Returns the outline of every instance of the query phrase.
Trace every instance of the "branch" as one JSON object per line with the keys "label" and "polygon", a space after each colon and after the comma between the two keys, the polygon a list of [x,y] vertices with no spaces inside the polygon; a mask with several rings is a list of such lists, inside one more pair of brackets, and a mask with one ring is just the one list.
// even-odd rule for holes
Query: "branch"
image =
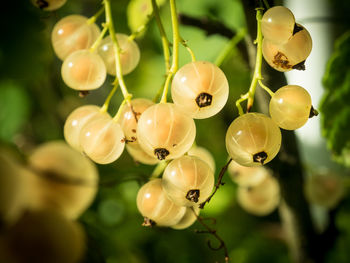
{"label": "branch", "polygon": [[199,205],[199,208],[203,209],[206,203],[209,203],[211,199],[215,194],[221,185],[225,185],[224,184],[222,181],[223,176],[227,170],[230,163],[231,163],[232,159],[231,157],[228,162],[226,164],[221,170],[219,174],[218,181],[216,185],[215,184],[215,189],[213,193],[203,202]]}

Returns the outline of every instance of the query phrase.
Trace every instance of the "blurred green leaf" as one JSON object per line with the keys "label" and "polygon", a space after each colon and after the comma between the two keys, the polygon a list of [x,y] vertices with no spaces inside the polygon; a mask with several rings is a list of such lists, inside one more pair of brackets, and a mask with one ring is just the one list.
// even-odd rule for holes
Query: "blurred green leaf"
{"label": "blurred green leaf", "polygon": [[320,110],[322,114],[322,131],[327,140],[328,146],[332,151],[336,160],[345,165],[350,167],[350,157],[349,153],[350,147],[350,132],[349,134],[350,125],[349,121],[350,117],[350,110],[349,106],[350,96],[350,66],[349,62],[350,58],[350,32],[347,32],[338,39],[336,43],[334,52],[328,62],[326,71],[323,78],[323,84],[326,90],[326,92],[322,100]]}
{"label": "blurred green leaf", "polygon": [[12,141],[15,134],[20,131],[24,124],[27,120],[29,116],[30,108],[29,98],[24,88],[20,84],[9,80],[0,82],[0,139],[8,142]]}

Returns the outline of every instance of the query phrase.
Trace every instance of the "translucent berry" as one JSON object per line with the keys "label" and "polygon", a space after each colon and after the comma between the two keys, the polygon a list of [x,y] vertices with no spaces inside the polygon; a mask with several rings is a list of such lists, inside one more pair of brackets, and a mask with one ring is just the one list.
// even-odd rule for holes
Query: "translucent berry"
{"label": "translucent berry", "polygon": [[250,213],[255,215],[262,216],[266,215],[270,213],[277,208],[280,202],[280,191],[279,186],[276,179],[271,176],[267,176],[260,184],[254,186],[248,187],[239,187],[237,194],[238,202],[243,209]]}
{"label": "translucent berry", "polygon": [[229,88],[227,79],[223,72],[215,65],[209,62],[203,61],[195,61],[187,64],[178,70],[173,79],[171,90],[172,98],[175,104],[180,107],[193,118],[200,119],[211,117],[220,111],[224,106],[228,98]]}
{"label": "translucent berry", "polygon": [[63,62],[61,72],[63,81],[67,84],[66,85],[73,89],[83,91],[91,90],[99,88],[104,82],[106,78],[106,69],[103,61],[99,55],[91,52],[88,50],[78,50],[69,55]]}
{"label": "translucent berry", "polygon": [[195,124],[192,118],[182,112],[178,107],[171,103],[161,103],[152,106],[145,110],[138,121],[137,136],[140,145],[145,152],[150,155],[156,157],[160,160],[177,158],[181,156],[189,150],[193,143],[195,138],[196,130]]}
{"label": "translucent berry", "polygon": [[153,223],[159,226],[172,226],[176,224],[181,220],[184,215],[186,211],[186,207],[179,206],[172,202],[167,196],[162,186],[162,179],[155,179],[148,182],[139,189],[137,196],[137,207],[140,212],[145,218],[145,225],[149,225]]}
{"label": "translucent berry", "polygon": [[268,163],[270,161],[277,155],[281,145],[281,132],[279,128],[272,119],[261,113],[247,113],[235,119],[231,124],[227,131],[226,138],[226,148],[232,159],[241,165],[246,166],[257,166]]}
{"label": "translucent berry", "polygon": [[130,146],[137,146],[138,144],[137,133],[137,125],[142,113],[148,108],[154,104],[151,100],[140,98],[136,99],[131,100],[131,104],[132,108],[126,104],[123,106],[121,116],[118,121],[122,128],[125,136]]}
{"label": "translucent berry", "polygon": [[134,160],[134,161],[145,164],[149,165],[153,165],[159,162],[159,160],[154,156],[149,155],[138,145],[131,145],[127,144],[126,147],[126,149],[127,151]]}
{"label": "translucent berry", "polygon": [[210,166],[214,173],[216,168],[215,161],[212,155],[206,148],[198,146],[192,146],[188,152],[186,153],[191,156],[195,156],[204,161]]}
{"label": "translucent berry", "polygon": [[301,30],[294,34],[285,44],[277,45],[267,40],[263,39],[262,49],[263,55],[267,63],[272,67],[277,70],[282,72],[289,71],[295,69],[304,70],[305,68],[304,63],[307,58],[311,52],[312,48],[312,41],[311,37],[309,33],[305,28],[298,24],[298,26]]}
{"label": "translucent berry", "polygon": [[254,186],[261,183],[267,176],[270,176],[270,171],[266,168],[264,166],[252,167],[243,166],[239,164],[232,160],[228,168],[228,171],[233,181],[239,185],[240,186],[247,187]]}
{"label": "translucent berry", "polygon": [[64,137],[66,141],[70,146],[79,151],[82,151],[82,148],[81,148],[79,139],[81,130],[85,124],[91,120],[91,119],[100,115],[100,114],[105,116],[107,117],[108,115],[100,112],[100,107],[99,107],[95,105],[86,105],[78,108],[73,111],[67,118],[64,127]]}
{"label": "translucent berry", "polygon": [[264,14],[261,21],[261,28],[264,38],[269,41],[277,45],[286,43],[292,36],[295,25],[295,19],[293,13],[287,8],[283,6],[275,6],[268,9]]}
{"label": "translucent berry", "polygon": [[62,141],[53,141],[39,146],[29,157],[29,164],[33,172],[25,172],[27,178],[29,191],[28,199],[30,207],[37,209],[51,209],[59,212],[71,219],[76,219],[84,212],[93,201],[97,191],[98,181],[98,174],[97,169],[93,163],[87,158],[67,145]]}
{"label": "translucent berry", "polygon": [[125,146],[125,137],[120,124],[116,122],[110,118],[101,117],[99,118],[95,118],[86,124],[82,129],[80,136],[80,143],[83,150],[86,155],[95,162],[101,164],[106,164],[111,163],[115,161],[119,158],[123,151]]}
{"label": "translucent berry", "polygon": [[87,49],[91,47],[96,40],[100,34],[100,30],[95,23],[88,24],[88,18],[80,15],[71,15],[65,17],[58,21],[54,27],[51,35],[51,39],[54,51],[59,58],[63,60],[72,53],[77,50]]}
{"label": "translucent berry", "polygon": [[297,129],[301,127],[306,123],[310,116],[311,107],[312,107],[311,97],[307,91],[303,88],[299,86],[295,85],[287,85],[277,90],[275,94],[272,97],[269,106],[270,115],[277,125],[282,128],[288,130],[293,130]]}
{"label": "translucent berry", "polygon": [[178,205],[183,206],[192,206],[196,203],[200,204],[206,200],[212,192],[214,185],[214,175],[213,171],[208,164],[197,157],[186,155],[171,161],[166,168],[164,172],[162,181],[164,189],[171,200]]}
{"label": "translucent berry", "polygon": [[345,191],[343,178],[339,176],[334,174],[314,174],[307,177],[305,184],[305,194],[308,201],[312,204],[319,205],[331,209],[337,206],[342,198],[344,197]]}
{"label": "translucent berry", "polygon": [[[140,58],[140,51],[137,44],[134,40],[130,40],[128,36],[124,34],[120,34],[116,34],[117,40],[121,50],[120,57],[122,70],[122,74],[125,75],[131,72],[135,69],[139,62]],[[113,47],[113,43],[111,37],[109,36],[102,40],[99,49],[99,53],[105,63],[106,67],[108,73],[115,76],[116,74],[116,70],[115,55]]]}
{"label": "translucent berry", "polygon": [[192,207],[186,207],[186,211],[184,215],[176,225],[171,226],[171,228],[179,230],[187,228],[191,226],[197,219],[196,215],[199,216],[200,212],[200,208],[196,206]]}

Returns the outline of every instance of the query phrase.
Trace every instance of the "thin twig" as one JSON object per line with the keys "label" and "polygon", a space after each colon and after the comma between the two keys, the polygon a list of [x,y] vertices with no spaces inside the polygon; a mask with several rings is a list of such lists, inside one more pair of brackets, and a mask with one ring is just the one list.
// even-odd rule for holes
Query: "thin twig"
{"label": "thin twig", "polygon": [[203,209],[206,203],[209,203],[211,199],[215,194],[217,190],[218,190],[221,185],[225,185],[224,184],[222,181],[223,176],[227,170],[230,163],[231,163],[232,159],[231,157],[228,162],[226,164],[221,170],[219,174],[219,176],[217,184],[215,186],[214,192],[203,202],[199,205],[199,208]]}
{"label": "thin twig", "polygon": [[217,247],[212,246],[212,245],[209,239],[207,243],[209,248],[216,251],[222,249],[224,249],[225,257],[225,261],[226,263],[229,262],[229,257],[228,250],[225,243],[221,237],[217,234],[217,230],[210,228],[204,221],[207,219],[201,217],[196,214],[196,213],[192,206],[191,208],[193,212],[196,217],[197,221],[203,226],[204,226],[206,230],[195,230],[196,233],[200,233],[209,234],[213,235],[219,242],[219,246]]}

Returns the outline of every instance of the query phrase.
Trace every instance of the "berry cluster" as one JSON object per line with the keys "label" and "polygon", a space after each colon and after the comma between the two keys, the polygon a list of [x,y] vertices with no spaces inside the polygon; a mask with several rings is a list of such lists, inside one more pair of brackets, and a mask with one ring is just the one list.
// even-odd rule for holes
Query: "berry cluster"
{"label": "berry cluster", "polygon": [[[282,140],[280,129],[293,130],[300,128],[307,122],[308,118],[318,114],[313,108],[309,93],[302,87],[295,85],[287,85],[279,89],[274,93],[261,83],[261,72],[257,79],[262,87],[268,91],[271,96],[269,107],[269,111],[271,118],[261,113],[251,113],[243,114],[233,121],[227,131],[226,138],[226,147],[228,152],[232,159],[241,165],[248,166],[257,166],[265,164],[272,160],[278,154]],[[262,54],[270,66],[279,71],[287,71],[293,69],[297,65],[303,64],[310,53],[312,44],[310,36],[306,29],[295,23],[294,16],[289,9],[281,6],[269,8],[262,17],[260,23],[263,37],[262,42]]]}

